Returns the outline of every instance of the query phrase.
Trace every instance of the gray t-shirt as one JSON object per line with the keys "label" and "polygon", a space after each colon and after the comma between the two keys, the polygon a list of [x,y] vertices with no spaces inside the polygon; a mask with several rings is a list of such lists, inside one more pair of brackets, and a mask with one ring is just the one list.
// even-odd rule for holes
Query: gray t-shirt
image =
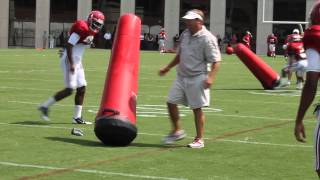
{"label": "gray t-shirt", "polygon": [[177,72],[179,76],[186,77],[191,77],[196,76],[202,74],[208,74],[207,68],[207,64],[216,62],[221,60],[221,56],[219,48],[216,37],[209,31],[203,26],[201,30],[196,33],[192,35],[188,29],[183,32],[180,37],[180,44],[178,48],[177,54],[180,55],[180,61],[177,67]]}

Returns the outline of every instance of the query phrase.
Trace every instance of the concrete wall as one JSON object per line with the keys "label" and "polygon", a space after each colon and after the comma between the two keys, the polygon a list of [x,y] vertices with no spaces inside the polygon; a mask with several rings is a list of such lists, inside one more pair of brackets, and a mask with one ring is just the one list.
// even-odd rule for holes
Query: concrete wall
{"label": "concrete wall", "polygon": [[165,30],[167,33],[167,41],[166,48],[173,48],[173,37],[177,34],[179,34],[179,30],[180,8],[180,0],[165,0],[165,4],[164,21],[164,26]]}
{"label": "concrete wall", "polygon": [[[262,55],[266,55],[267,51],[267,46],[266,39],[268,35],[272,33],[272,24],[270,23],[262,23],[263,19],[262,20],[263,12],[263,0],[258,0],[258,2],[257,9],[258,7],[257,14],[257,24],[256,41],[256,54]],[[273,19],[273,8],[274,0],[266,0],[265,3],[265,9],[264,20],[272,21]]]}
{"label": "concrete wall", "polygon": [[78,5],[77,12],[77,19],[81,19],[86,20],[89,14],[92,10],[92,0],[78,0],[78,2],[77,7]]}
{"label": "concrete wall", "polygon": [[46,38],[48,38],[49,32],[49,28],[50,4],[50,0],[36,0],[36,18],[35,37],[35,48],[47,48],[48,46],[48,40],[45,40],[44,35],[44,31],[46,34]]}
{"label": "concrete wall", "polygon": [[9,29],[9,0],[1,0],[0,3],[0,25],[1,29],[0,34],[0,48],[7,48],[8,46],[8,39]]}
{"label": "concrete wall", "polygon": [[124,14],[125,13],[135,13],[135,0],[121,0],[120,11],[120,16]]}
{"label": "concrete wall", "polygon": [[217,35],[218,33],[222,39],[223,38],[225,34],[225,26],[226,8],[226,0],[211,0],[210,7],[210,30],[213,34]]}
{"label": "concrete wall", "polygon": [[310,13],[315,2],[314,0],[306,0],[306,17],[305,21],[309,21],[309,13]]}

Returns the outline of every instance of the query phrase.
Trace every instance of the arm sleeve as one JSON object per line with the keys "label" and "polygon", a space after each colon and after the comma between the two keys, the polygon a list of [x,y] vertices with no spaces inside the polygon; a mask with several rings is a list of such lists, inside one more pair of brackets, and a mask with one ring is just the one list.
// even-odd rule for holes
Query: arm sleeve
{"label": "arm sleeve", "polygon": [[211,63],[221,61],[221,55],[219,47],[217,43],[217,40],[214,38],[212,38],[208,40],[205,46],[205,56],[207,61]]}
{"label": "arm sleeve", "polygon": [[73,45],[77,44],[78,40],[79,42],[80,37],[77,33],[73,32],[70,36],[68,40],[68,44],[69,43]]}

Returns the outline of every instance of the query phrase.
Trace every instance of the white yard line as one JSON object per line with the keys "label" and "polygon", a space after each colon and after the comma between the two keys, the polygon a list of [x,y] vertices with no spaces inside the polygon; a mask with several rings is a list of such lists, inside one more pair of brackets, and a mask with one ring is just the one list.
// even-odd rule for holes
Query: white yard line
{"label": "white yard line", "polygon": [[[97,174],[101,174],[113,176],[118,176],[129,177],[145,179],[153,179],[172,180],[188,180],[185,178],[177,178],[169,177],[153,176],[134,174],[124,173],[112,172],[96,170],[88,169],[74,169],[73,171],[77,172],[86,173]],[[0,161],[0,165],[6,166],[10,166],[28,168],[46,169],[53,170],[60,170],[69,169],[67,168],[56,167],[50,166],[44,166],[38,165],[24,164],[9,162]]]}
{"label": "white yard line", "polygon": [[220,140],[216,140],[219,141],[227,142],[240,143],[249,144],[260,145],[275,146],[290,147],[307,148],[311,148],[314,146],[305,145],[289,144],[279,144],[275,143],[259,142],[250,141],[242,140],[234,140],[226,139],[222,139]]}
{"label": "white yard line", "polygon": [[[234,114],[222,114],[219,109],[209,108],[208,109],[204,108],[204,111],[207,113],[211,113],[207,115],[213,116],[230,117],[238,118],[255,119],[278,120],[281,121],[294,121],[294,119],[286,118],[271,117],[259,116],[238,115]],[[141,111],[138,109],[142,108],[150,106],[150,107],[154,107],[157,111],[153,111],[154,114],[159,114],[159,108],[155,108],[158,106],[159,107],[163,107],[163,105],[140,105],[136,108],[139,110],[137,114],[141,115],[141,113],[146,112],[146,116],[152,111]],[[39,105],[39,103],[30,102],[24,101],[8,101],[6,102],[11,103],[26,104]],[[96,113],[99,106],[86,105],[86,107],[92,108],[96,108],[94,110],[90,109],[87,111],[91,113]],[[182,109],[179,111],[183,112],[180,114],[183,116],[185,116],[184,112],[190,113],[190,111],[188,110]],[[73,107],[73,105],[55,104],[55,106],[72,107]],[[310,123],[316,123],[316,121],[312,120],[306,120],[303,122]],[[167,111],[164,107],[163,112],[164,113],[168,112]],[[156,117],[154,116],[147,116],[150,117]],[[215,112],[220,112],[218,113],[213,113]],[[209,110],[211,111],[206,111]]]}

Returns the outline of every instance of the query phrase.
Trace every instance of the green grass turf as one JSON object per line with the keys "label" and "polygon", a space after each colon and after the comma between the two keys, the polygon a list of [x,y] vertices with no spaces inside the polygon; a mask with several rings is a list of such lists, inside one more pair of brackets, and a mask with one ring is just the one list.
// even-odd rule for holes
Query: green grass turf
{"label": "green grass turf", "polygon": [[[158,69],[167,63],[173,58],[175,54],[160,54],[156,52],[141,51],[137,115],[138,136],[129,147],[106,147],[94,136],[93,125],[74,125],[70,123],[73,112],[73,96],[66,99],[54,105],[50,110],[51,122],[43,122],[40,118],[37,109],[37,105],[45,100],[63,87],[62,75],[56,49],[40,51],[32,49],[0,49],[0,138],[0,179],[57,179],[61,180],[82,179],[111,179],[115,180],[126,179],[151,179],[174,180],[184,179],[197,180],[306,180],[317,178],[313,170],[313,150],[312,145],[315,122],[311,108],[308,112],[305,122],[307,133],[307,143],[303,144],[296,142],[293,136],[294,119],[298,105],[300,92],[296,90],[294,85],[287,89],[280,91],[266,91],[245,66],[236,56],[223,55],[223,62],[211,92],[211,109],[206,109],[205,139],[205,149],[190,149],[185,146],[192,141],[195,131],[192,111],[187,108],[181,106],[182,124],[188,134],[187,138],[170,147],[162,146],[161,138],[169,132],[170,126],[165,107],[167,94],[175,75],[174,69],[162,78],[157,75]],[[100,101],[110,54],[110,50],[87,49],[84,58],[84,63],[88,84],[84,107],[83,116],[90,121],[94,120]],[[284,59],[280,56],[274,59],[263,56],[264,60],[278,72],[285,63]],[[81,137],[73,136],[69,133],[73,127],[81,128],[85,134]]]}

